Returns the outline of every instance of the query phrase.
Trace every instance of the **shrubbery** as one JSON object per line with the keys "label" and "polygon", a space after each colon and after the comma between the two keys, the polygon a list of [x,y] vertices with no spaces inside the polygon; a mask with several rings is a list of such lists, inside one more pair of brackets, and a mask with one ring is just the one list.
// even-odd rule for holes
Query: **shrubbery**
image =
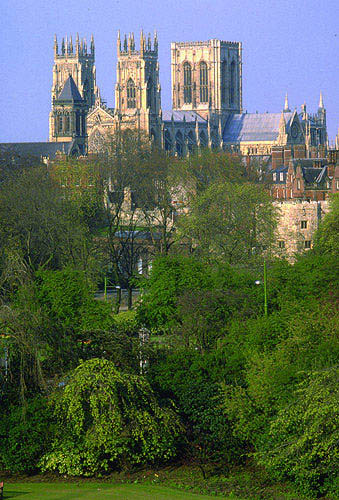
{"label": "shrubbery", "polygon": [[16,406],[10,407],[8,413],[2,413],[0,420],[0,437],[1,441],[0,454],[0,465],[1,469],[13,472],[30,472],[38,470],[38,462],[43,453],[48,450],[54,437],[55,427],[52,410],[48,405],[46,399],[38,396],[33,399],[28,401],[24,408]]}
{"label": "shrubbery", "polygon": [[115,468],[131,465],[166,461],[176,456],[179,442],[182,438],[182,427],[173,407],[160,407],[150,386],[142,377],[119,372],[111,361],[92,359],[83,363],[70,375],[65,387],[55,398],[54,403],[55,416],[58,423],[58,430],[52,445],[52,450],[42,457],[40,464],[42,470],[52,470],[71,475],[91,475],[103,473]]}

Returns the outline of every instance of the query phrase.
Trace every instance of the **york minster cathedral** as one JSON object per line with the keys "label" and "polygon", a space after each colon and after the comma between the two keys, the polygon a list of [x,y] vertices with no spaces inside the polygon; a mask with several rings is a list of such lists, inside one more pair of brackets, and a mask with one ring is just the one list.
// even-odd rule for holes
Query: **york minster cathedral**
{"label": "york minster cathedral", "polygon": [[143,131],[161,147],[173,154],[185,155],[197,147],[221,148],[252,156],[262,156],[271,155],[273,146],[288,146],[305,149],[305,156],[313,156],[318,147],[327,145],[326,112],[321,94],[318,111],[314,114],[308,113],[304,103],[299,114],[296,110],[290,110],[287,95],[282,111],[275,113],[244,113],[242,99],[242,47],[240,42],[231,42],[214,39],[194,42],[175,42],[171,44],[172,110],[163,110],[161,104],[161,88],[159,80],[158,47],[157,35],[147,37],[141,32],[138,48],[133,34],[117,38],[117,65],[115,91],[115,108],[107,107],[101,97],[96,77],[95,58],[95,46],[93,36],[88,48],[85,40],[76,38],[74,46],[72,39],[63,39],[60,47],[55,37],[52,94],[52,106],[49,122],[49,141],[67,144],[67,150],[77,154],[95,153],[101,149],[106,137],[126,128]]}
{"label": "york minster cathedral", "polygon": [[1,151],[13,151],[20,155],[40,156],[45,162],[54,158],[57,153],[78,156],[96,153],[102,150],[109,137],[124,129],[140,130],[172,155],[185,156],[196,148],[206,147],[236,152],[248,157],[271,159],[273,150],[288,151],[288,155],[297,158],[310,158],[323,155],[327,145],[326,112],[321,93],[317,113],[310,114],[303,103],[300,112],[290,110],[287,95],[281,111],[274,113],[248,113],[243,111],[242,86],[242,43],[211,39],[207,41],[175,42],[171,43],[171,78],[172,110],[162,110],[158,55],[158,37],[146,36],[141,30],[139,42],[135,41],[134,34],[117,38],[117,63],[114,108],[106,107],[97,84],[95,61],[95,46],[93,35],[88,46],[84,39],[64,38],[59,45],[55,35],[52,92],[52,106],[49,118],[49,141],[30,143],[1,143]]}

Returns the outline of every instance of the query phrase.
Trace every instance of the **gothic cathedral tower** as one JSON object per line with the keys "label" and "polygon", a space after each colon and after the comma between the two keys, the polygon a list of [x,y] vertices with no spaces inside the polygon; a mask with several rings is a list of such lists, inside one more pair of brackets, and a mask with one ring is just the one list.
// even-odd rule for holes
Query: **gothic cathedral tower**
{"label": "gothic cathedral tower", "polygon": [[57,141],[70,141],[77,137],[85,138],[86,134],[86,115],[90,107],[94,105],[96,97],[98,96],[98,89],[96,84],[95,53],[94,40],[92,35],[89,53],[87,49],[86,40],[82,39],[80,42],[78,34],[74,48],[72,38],[62,40],[61,49],[59,54],[57,38],[55,36],[54,45],[54,58],[52,96],[52,110],[50,114],[49,140],[54,142]]}
{"label": "gothic cathedral tower", "polygon": [[242,113],[242,48],[240,42],[228,42],[214,39],[203,42],[183,42],[171,44],[172,88],[172,107],[176,110],[194,110],[206,118],[212,118],[216,115],[223,116],[233,113]]}
{"label": "gothic cathedral tower", "polygon": [[121,47],[120,31],[118,35],[117,46],[117,54],[118,58],[117,67],[117,81],[115,89],[115,111],[117,114],[120,128],[134,128],[144,131],[152,137],[155,141],[159,142],[161,133],[161,89],[159,81],[158,46],[157,34],[154,35],[153,46],[150,34],[147,40],[141,30],[140,41],[140,50],[136,50],[134,36],[133,32],[127,37],[125,34],[123,45]]}

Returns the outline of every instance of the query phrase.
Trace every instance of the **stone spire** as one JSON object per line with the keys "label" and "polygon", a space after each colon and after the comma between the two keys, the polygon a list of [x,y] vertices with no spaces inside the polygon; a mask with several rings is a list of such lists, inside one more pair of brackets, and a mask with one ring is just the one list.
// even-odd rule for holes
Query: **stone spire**
{"label": "stone spire", "polygon": [[324,109],[323,96],[322,92],[320,92],[319,105],[319,109]]}
{"label": "stone spire", "polygon": [[95,51],[94,37],[92,33],[91,38],[90,47],[91,55],[94,55]]}
{"label": "stone spire", "polygon": [[76,39],[76,54],[78,57],[80,49],[79,35],[77,32]]}
{"label": "stone spire", "polygon": [[158,50],[158,39],[157,32],[155,29],[154,36],[154,51],[157,52]]}
{"label": "stone spire", "polygon": [[121,50],[121,41],[120,30],[118,30],[117,43],[117,53],[119,57]]}
{"label": "stone spire", "polygon": [[55,56],[58,55],[58,47],[57,36],[55,33],[54,40],[54,52]]}
{"label": "stone spire", "polygon": [[286,112],[290,112],[288,99],[288,95],[287,91],[285,97],[284,110],[282,111]]}
{"label": "stone spire", "polygon": [[141,29],[140,36],[140,51],[141,55],[144,53],[145,49],[145,35],[144,37],[143,29]]}

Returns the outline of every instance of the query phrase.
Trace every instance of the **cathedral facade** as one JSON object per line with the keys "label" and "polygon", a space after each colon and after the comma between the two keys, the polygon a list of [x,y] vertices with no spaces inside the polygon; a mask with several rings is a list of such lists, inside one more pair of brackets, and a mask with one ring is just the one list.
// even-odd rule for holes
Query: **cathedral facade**
{"label": "cathedral facade", "polygon": [[214,39],[195,42],[175,42],[171,44],[172,110],[163,110],[161,104],[161,88],[159,80],[158,45],[157,35],[146,37],[142,31],[137,48],[134,34],[117,38],[117,64],[114,108],[107,107],[101,98],[96,81],[94,37],[89,46],[77,36],[74,46],[72,40],[63,39],[60,48],[55,37],[52,95],[52,109],[50,115],[50,142],[73,142],[72,151],[81,154],[99,152],[108,137],[120,130],[131,129],[143,131],[161,147],[172,154],[185,155],[197,148],[203,147],[216,148],[238,152],[243,155],[261,157],[270,156],[273,150],[279,147],[297,151],[304,157],[316,156],[319,148],[327,146],[326,113],[321,95],[317,114],[308,114],[305,103],[300,112],[290,110],[287,96],[282,110],[277,113],[244,113],[242,105],[242,47],[240,42],[231,42]]}

